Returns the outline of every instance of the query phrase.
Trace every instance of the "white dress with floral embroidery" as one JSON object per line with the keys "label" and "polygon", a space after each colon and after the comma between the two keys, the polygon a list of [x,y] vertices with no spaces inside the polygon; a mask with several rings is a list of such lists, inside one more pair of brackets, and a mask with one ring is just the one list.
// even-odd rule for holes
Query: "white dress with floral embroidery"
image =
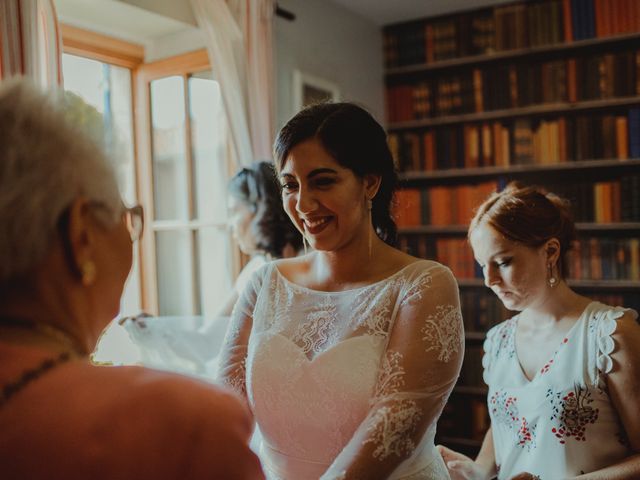
{"label": "white dress with floral embroidery", "polygon": [[[446,469],[433,444],[437,420],[458,376],[464,349],[464,340],[457,285],[450,271],[438,263],[421,259],[407,266],[389,278],[361,288],[338,292],[322,292],[301,287],[290,282],[279,273],[276,263],[268,264],[256,273],[235,308],[220,359],[220,379],[246,396],[263,436],[261,456],[268,478],[292,480],[355,478],[380,478],[379,469],[381,465],[393,468],[392,479],[449,479]],[[349,465],[347,473],[336,465]]]}
{"label": "white dress with floral embroidery", "polygon": [[630,454],[623,429],[607,392],[606,375],[613,368],[610,354],[615,346],[611,336],[616,328],[616,320],[624,314],[625,309],[592,301],[564,338],[553,355],[530,382],[525,375],[516,355],[515,338],[518,315],[489,330],[484,346],[484,379],[489,387],[488,402],[499,479],[507,479],[520,472],[528,472],[538,476],[543,480],[556,480],[594,471],[615,463]]}

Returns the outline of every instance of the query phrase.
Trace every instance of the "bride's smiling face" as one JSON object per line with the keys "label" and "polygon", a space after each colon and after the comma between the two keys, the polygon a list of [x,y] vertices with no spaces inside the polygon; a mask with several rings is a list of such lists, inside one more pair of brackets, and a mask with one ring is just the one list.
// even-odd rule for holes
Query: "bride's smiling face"
{"label": "bride's smiling face", "polygon": [[355,175],[353,171],[340,165],[325,149],[317,139],[309,139],[293,147],[287,157],[279,176],[282,187],[282,194],[284,209],[297,227],[305,236],[314,249],[325,251],[336,251],[347,245],[360,235],[365,234],[368,218],[365,190],[365,181]]}

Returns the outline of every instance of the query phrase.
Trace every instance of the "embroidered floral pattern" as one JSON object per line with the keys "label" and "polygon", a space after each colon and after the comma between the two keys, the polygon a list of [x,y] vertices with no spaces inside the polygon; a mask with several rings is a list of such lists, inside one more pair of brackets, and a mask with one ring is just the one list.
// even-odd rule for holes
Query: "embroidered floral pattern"
{"label": "embroidered floral pattern", "polygon": [[420,276],[418,280],[414,282],[405,295],[401,303],[401,306],[412,305],[421,300],[422,300],[422,292],[430,287],[432,282],[432,278],[431,274],[427,273]]}
{"label": "embroidered floral pattern", "polygon": [[599,409],[590,406],[593,400],[590,390],[586,387],[575,384],[573,391],[566,392],[555,392],[551,389],[547,390],[547,398],[551,401],[552,413],[551,420],[555,420],[556,426],[551,428],[552,433],[559,439],[559,443],[565,444],[567,438],[573,438],[577,441],[586,441],[586,429],[587,425],[595,423],[599,415]]}
{"label": "embroidered floral pattern", "polygon": [[553,356],[540,370],[540,374],[543,375],[547,373],[550,369],[553,363],[556,356],[561,348],[568,343],[568,338],[565,337],[562,342],[559,348],[556,352],[554,352]]}
{"label": "embroidered floral pattern", "polygon": [[382,361],[374,395],[369,403],[374,404],[390,394],[398,392],[404,384],[404,380],[403,376],[405,372],[403,367],[400,364],[402,356],[399,352],[387,351]]}
{"label": "embroidered floral pattern", "polygon": [[517,446],[530,450],[535,447],[535,435],[536,425],[531,426],[524,416],[520,416],[517,405],[517,397],[507,395],[505,391],[497,391],[490,399],[489,404],[493,418],[497,422],[506,425],[510,430],[514,432]]}
{"label": "embroidered floral pattern", "polygon": [[421,338],[427,343],[426,351],[439,349],[438,360],[444,362],[448,362],[451,358],[452,354],[458,353],[463,346],[463,342],[462,319],[460,309],[452,305],[445,305],[443,306],[437,306],[435,314],[428,317],[421,331],[425,336]]}
{"label": "embroidered floral pattern", "polygon": [[336,313],[336,307],[328,298],[308,314],[306,322],[300,324],[296,332],[292,338],[293,341],[300,345],[306,355],[311,355],[319,353],[328,347],[332,342],[334,329],[331,328],[333,324],[337,322]]}
{"label": "embroidered floral pattern", "polygon": [[510,359],[515,357],[515,333],[517,324],[514,318],[508,320],[498,327],[499,329],[494,337],[495,347],[495,354],[496,358],[500,358],[501,356],[505,356]]}
{"label": "embroidered floral pattern", "polygon": [[223,381],[224,385],[230,388],[242,396],[246,396],[246,384],[245,380],[246,376],[246,359],[236,364],[231,374],[225,376]]}
{"label": "embroidered floral pattern", "polygon": [[392,455],[399,457],[409,455],[415,448],[415,444],[412,438],[416,427],[422,415],[422,411],[413,400],[403,400],[377,409],[374,414],[367,429],[369,436],[362,444],[374,443],[376,447],[373,452],[373,457],[379,460],[383,460]]}

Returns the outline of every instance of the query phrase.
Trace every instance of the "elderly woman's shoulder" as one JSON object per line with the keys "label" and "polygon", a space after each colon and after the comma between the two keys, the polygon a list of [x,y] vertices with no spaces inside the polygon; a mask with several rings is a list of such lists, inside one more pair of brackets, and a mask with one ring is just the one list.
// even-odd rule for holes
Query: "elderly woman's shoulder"
{"label": "elderly woman's shoulder", "polygon": [[214,409],[218,412],[238,418],[246,416],[247,412],[245,407],[236,394],[222,387],[197,379],[182,375],[140,367],[118,367],[101,369],[104,382],[111,383],[113,388],[126,390],[126,394],[119,398],[127,402],[127,408],[134,408],[137,404],[151,406],[159,415],[166,411],[174,411],[178,408],[185,412],[192,410],[197,413],[204,409]]}

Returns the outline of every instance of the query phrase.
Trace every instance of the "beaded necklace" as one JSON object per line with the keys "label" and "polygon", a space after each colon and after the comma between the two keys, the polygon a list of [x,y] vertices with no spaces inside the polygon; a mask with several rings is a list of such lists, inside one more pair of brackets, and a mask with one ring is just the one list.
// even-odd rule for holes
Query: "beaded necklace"
{"label": "beaded necklace", "polygon": [[0,409],[16,394],[32,382],[36,380],[52,369],[71,360],[73,356],[78,354],[78,350],[74,341],[66,334],[60,330],[52,327],[27,320],[15,318],[8,318],[4,317],[0,319],[0,326],[33,330],[47,337],[52,338],[66,345],[69,350],[61,353],[53,358],[48,358],[44,360],[36,367],[23,371],[21,375],[15,380],[2,386],[0,392]]}

